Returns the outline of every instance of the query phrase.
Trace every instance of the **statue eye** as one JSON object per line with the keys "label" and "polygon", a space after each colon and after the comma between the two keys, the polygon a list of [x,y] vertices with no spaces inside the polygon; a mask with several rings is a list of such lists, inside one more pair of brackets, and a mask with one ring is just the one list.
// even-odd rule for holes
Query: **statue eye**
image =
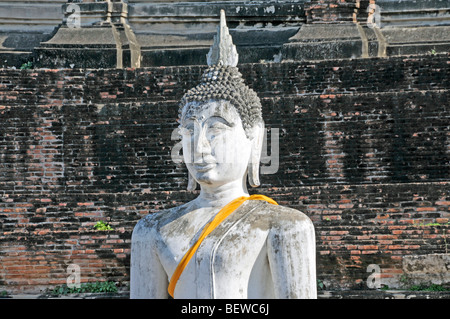
{"label": "statue eye", "polygon": [[212,117],[208,122],[208,130],[217,132],[221,132],[225,130],[229,129],[233,126],[224,119],[220,117]]}
{"label": "statue eye", "polygon": [[225,130],[229,128],[229,126],[223,123],[219,122],[216,122],[209,126],[209,129],[213,130],[222,131],[220,130]]}

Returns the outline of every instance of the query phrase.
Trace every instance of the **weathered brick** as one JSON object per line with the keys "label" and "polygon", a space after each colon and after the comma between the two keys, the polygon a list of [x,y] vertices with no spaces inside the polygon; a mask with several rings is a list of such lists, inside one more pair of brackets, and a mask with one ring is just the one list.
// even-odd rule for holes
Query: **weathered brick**
{"label": "weathered brick", "polygon": [[[380,264],[387,276],[400,277],[401,256],[407,253],[423,254],[445,252],[450,208],[449,186],[448,109],[450,79],[448,53],[434,56],[397,57],[314,62],[295,62],[248,64],[239,65],[245,81],[260,95],[267,129],[278,128],[280,132],[280,168],[276,174],[261,176],[262,185],[257,191],[272,197],[280,203],[301,210],[311,218],[317,231],[317,276],[335,287],[358,287],[365,279],[360,272],[369,264]],[[191,66],[116,70],[0,70],[0,156],[0,238],[1,246],[0,285],[8,290],[37,290],[66,282],[68,264],[79,263],[84,281],[115,278],[124,285],[128,284],[131,233],[136,222],[146,214],[185,203],[196,195],[186,192],[186,169],[171,160],[172,132],[177,126],[178,102],[186,90],[196,85],[204,66]],[[108,221],[115,230],[102,232],[92,227],[99,220]],[[316,10],[316,23],[324,16]],[[433,223],[443,224],[439,226],[420,226]]]}

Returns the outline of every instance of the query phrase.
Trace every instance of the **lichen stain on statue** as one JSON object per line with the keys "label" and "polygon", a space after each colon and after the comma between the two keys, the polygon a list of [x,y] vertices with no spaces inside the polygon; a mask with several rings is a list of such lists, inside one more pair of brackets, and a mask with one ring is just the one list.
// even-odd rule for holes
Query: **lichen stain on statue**
{"label": "lichen stain on statue", "polygon": [[148,215],[138,222],[132,234],[130,298],[168,298],[170,290],[174,298],[193,299],[199,298],[235,299],[258,298],[316,298],[315,234],[313,225],[309,218],[299,211],[278,205],[275,201],[259,195],[248,195],[247,182],[253,187],[259,186],[259,168],[264,130],[260,101],[255,92],[245,84],[237,67],[238,56],[225,22],[225,13],[221,11],[220,25],[212,47],[207,57],[208,67],[198,85],[187,92],[181,100],[179,116],[179,130],[182,137],[183,157],[189,173],[188,189],[194,190],[200,185],[200,195],[184,205]]}

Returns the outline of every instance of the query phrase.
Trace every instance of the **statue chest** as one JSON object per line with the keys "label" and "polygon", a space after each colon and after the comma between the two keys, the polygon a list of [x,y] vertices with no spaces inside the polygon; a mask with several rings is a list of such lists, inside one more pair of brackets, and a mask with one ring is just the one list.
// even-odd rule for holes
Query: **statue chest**
{"label": "statue chest", "polygon": [[[224,221],[204,240],[179,278],[175,292],[175,298],[247,298],[250,281],[260,281],[257,276],[264,276],[264,270],[269,271],[266,254],[266,240],[268,233],[268,221],[261,212],[259,203],[251,203],[238,209]],[[173,242],[163,247],[166,251],[160,254],[162,263],[170,279],[178,263],[191,244],[196,241],[199,232],[194,228],[191,234],[185,234],[177,239],[178,245]]]}

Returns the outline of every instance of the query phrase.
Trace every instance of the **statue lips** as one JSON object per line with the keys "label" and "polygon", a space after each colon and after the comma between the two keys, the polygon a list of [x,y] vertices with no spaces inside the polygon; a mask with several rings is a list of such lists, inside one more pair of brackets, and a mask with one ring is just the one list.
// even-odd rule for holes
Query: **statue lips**
{"label": "statue lips", "polygon": [[201,172],[205,172],[209,170],[210,170],[216,166],[216,163],[214,162],[203,162],[201,163],[194,163],[193,166],[196,171]]}

